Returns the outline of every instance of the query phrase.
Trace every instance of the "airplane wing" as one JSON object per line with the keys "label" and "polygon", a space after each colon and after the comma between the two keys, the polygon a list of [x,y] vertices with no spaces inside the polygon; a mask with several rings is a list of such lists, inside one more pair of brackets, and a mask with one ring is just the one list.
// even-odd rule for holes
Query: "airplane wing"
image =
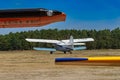
{"label": "airplane wing", "polygon": [[56,51],[56,49],[52,48],[42,48],[35,47],[32,49],[36,50],[40,50],[47,51]]}
{"label": "airplane wing", "polygon": [[73,45],[87,45],[84,43],[73,43]]}
{"label": "airplane wing", "polygon": [[57,22],[65,21],[66,17],[66,16],[67,15],[62,12],[54,10],[50,10],[41,8],[34,8],[32,9],[10,9],[0,10],[0,28],[16,28],[31,27],[42,27],[42,26]]}
{"label": "airplane wing", "polygon": [[73,50],[83,50],[87,49],[86,46],[82,46],[78,47],[74,47]]}
{"label": "airplane wing", "polygon": [[[95,41],[94,40],[93,38],[84,38],[82,39],[73,39],[74,44],[75,43],[80,42],[80,43],[85,42]],[[67,39],[69,40],[62,40],[62,42],[66,42],[67,43],[71,40]]]}
{"label": "airplane wing", "polygon": [[72,41],[77,42],[87,42],[94,41],[94,39],[92,38],[85,38],[81,39],[75,39]]}
{"label": "airplane wing", "polygon": [[57,40],[53,40],[41,39],[27,39],[29,38],[25,39],[26,41],[31,42],[35,42],[48,43],[57,43],[61,42]]}

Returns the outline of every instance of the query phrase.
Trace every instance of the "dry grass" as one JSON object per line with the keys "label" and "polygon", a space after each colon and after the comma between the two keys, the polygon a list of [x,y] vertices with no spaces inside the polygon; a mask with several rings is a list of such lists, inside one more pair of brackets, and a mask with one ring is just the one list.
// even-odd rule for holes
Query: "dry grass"
{"label": "dry grass", "polygon": [[73,54],[64,54],[60,52],[54,53],[56,54],[49,54],[49,52],[41,51],[0,51],[0,80],[62,80],[60,79],[67,80],[120,80],[120,66],[89,66],[71,65],[55,65],[54,63],[54,59],[57,57],[74,57],[91,56],[108,56],[119,55],[120,57],[120,50],[86,50],[84,51],[74,51]]}

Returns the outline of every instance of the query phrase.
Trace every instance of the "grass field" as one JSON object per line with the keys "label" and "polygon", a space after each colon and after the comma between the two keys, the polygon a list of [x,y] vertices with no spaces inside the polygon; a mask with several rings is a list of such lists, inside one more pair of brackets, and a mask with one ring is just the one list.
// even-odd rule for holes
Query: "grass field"
{"label": "grass field", "polygon": [[73,51],[73,54],[68,54],[70,53],[64,54],[61,52],[57,52],[54,54],[49,54],[49,52],[43,51],[0,51],[0,80],[120,80],[120,66],[90,66],[72,65],[55,65],[54,60],[57,57],[75,57],[92,56],[120,56],[120,49],[116,50],[91,50],[77,51]]}

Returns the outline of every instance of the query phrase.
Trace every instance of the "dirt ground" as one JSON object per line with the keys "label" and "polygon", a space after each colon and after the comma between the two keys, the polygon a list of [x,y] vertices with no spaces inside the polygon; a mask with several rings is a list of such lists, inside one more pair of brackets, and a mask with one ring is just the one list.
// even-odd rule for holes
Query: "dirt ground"
{"label": "dirt ground", "polygon": [[120,80],[120,66],[91,66],[73,65],[56,65],[54,62],[55,58],[58,57],[75,57],[92,56],[120,56],[120,49],[118,50],[90,50],[78,51],[74,51],[73,54],[68,54],[70,53],[64,54],[61,52],[57,52],[54,54],[49,54],[49,52],[45,51],[0,51],[0,80]]}

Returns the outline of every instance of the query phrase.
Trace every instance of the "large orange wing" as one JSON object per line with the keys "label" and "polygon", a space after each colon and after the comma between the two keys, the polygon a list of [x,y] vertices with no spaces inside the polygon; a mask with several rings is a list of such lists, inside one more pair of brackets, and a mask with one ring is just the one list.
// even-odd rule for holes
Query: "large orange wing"
{"label": "large orange wing", "polygon": [[50,10],[39,8],[35,9],[20,9],[4,10],[0,10],[0,28],[10,28],[25,27],[39,27],[50,24],[56,22],[65,21],[66,17],[67,16],[63,13],[58,11],[52,10]]}

